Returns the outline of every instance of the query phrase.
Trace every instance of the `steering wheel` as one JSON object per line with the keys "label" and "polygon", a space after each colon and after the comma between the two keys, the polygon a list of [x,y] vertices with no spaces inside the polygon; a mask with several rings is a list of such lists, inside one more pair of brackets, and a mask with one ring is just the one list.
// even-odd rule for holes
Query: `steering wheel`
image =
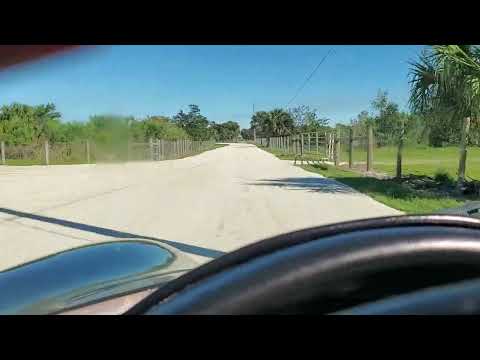
{"label": "steering wheel", "polygon": [[227,254],[199,267],[167,284],[129,310],[126,314],[296,314],[300,313],[337,314],[353,314],[480,313],[480,221],[476,219],[445,215],[426,215],[422,216],[400,216],[370,219],[323,226],[289,233],[258,242]]}

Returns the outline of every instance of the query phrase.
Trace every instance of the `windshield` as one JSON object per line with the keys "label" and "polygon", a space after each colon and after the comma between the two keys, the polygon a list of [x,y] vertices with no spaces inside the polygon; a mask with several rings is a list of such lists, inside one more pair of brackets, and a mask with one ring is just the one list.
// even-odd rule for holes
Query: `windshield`
{"label": "windshield", "polygon": [[0,189],[0,279],[13,268],[75,248],[113,241],[144,240],[166,246],[174,258],[189,259],[187,271],[246,245],[295,230],[358,219],[395,215],[442,212],[477,217],[480,171],[479,116],[480,49],[474,45],[399,46],[158,46],[100,46],[51,55],[20,64],[0,63]]}

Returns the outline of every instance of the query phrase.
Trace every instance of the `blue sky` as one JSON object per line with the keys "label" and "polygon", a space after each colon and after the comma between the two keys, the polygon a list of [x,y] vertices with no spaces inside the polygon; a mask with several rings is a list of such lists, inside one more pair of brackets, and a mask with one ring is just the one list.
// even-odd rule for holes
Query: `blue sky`
{"label": "blue sky", "polygon": [[148,115],[172,115],[191,104],[199,105],[202,113],[217,123],[230,120],[238,121],[242,127],[248,127],[253,103],[257,110],[269,110],[277,106],[282,107],[292,98],[307,76],[330,49],[335,50],[324,62],[291,106],[305,104],[317,108],[321,116],[329,117],[334,122],[347,122],[362,110],[369,110],[370,102],[380,88],[388,91],[391,98],[405,109],[408,97],[408,61],[414,59],[424,46],[365,46],[361,45],[349,46],[197,46],[107,46],[71,55],[42,60],[36,63],[20,66],[0,73],[0,105],[15,102],[34,104],[54,102],[66,121],[86,121],[90,115],[107,113],[142,117]]}

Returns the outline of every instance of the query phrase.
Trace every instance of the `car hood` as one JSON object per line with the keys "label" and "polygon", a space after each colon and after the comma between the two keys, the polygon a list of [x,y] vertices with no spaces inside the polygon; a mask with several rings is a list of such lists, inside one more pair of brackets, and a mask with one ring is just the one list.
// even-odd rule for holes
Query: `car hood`
{"label": "car hood", "polygon": [[61,252],[0,272],[0,314],[51,314],[139,291],[159,287],[197,266],[195,262],[179,251],[158,241],[128,239],[120,241],[105,242],[76,248]]}

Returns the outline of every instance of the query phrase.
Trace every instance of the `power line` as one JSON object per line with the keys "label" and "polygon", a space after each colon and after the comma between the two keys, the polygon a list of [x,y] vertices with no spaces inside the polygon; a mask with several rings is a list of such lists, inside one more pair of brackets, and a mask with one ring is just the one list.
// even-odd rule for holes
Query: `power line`
{"label": "power line", "polygon": [[[326,59],[330,54],[331,52],[332,54],[333,49],[330,49],[324,57],[323,57],[303,83],[292,98],[287,104],[284,109],[288,109],[288,106],[293,102],[303,89],[311,78],[312,78],[315,73]],[[255,112],[254,110],[254,114],[255,116]]]}
{"label": "power line", "polygon": [[295,94],[288,103],[287,102],[286,108],[293,102],[303,89],[315,73],[325,60],[332,51],[332,49],[330,49],[327,53],[320,61],[304,82],[300,87]]}

